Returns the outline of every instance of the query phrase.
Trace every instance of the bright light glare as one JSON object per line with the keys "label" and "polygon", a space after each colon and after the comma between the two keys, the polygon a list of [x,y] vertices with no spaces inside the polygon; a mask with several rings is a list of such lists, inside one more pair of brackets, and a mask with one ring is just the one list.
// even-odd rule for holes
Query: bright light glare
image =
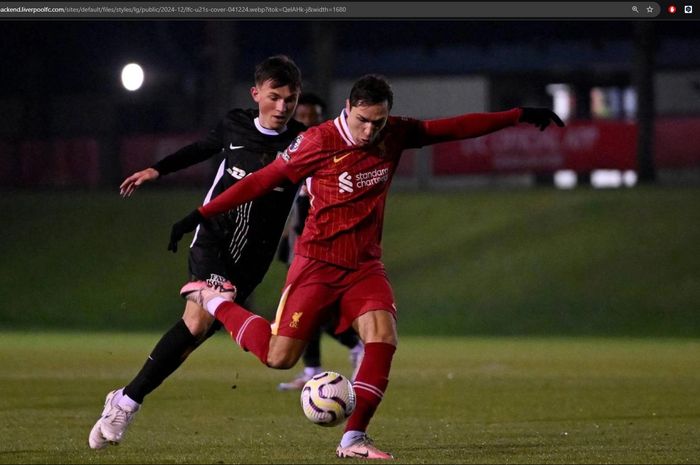
{"label": "bright light glare", "polygon": [[635,171],[631,170],[624,171],[614,170],[596,170],[592,172],[591,179],[591,185],[596,188],[617,188],[622,186],[629,187],[635,186],[637,182],[637,175]]}
{"label": "bright light glare", "polygon": [[573,104],[575,101],[573,97],[573,92],[570,85],[565,84],[548,84],[546,87],[546,91],[553,97],[553,111],[565,121],[567,121],[572,117],[574,109]]}
{"label": "bright light glare", "polygon": [[144,72],[141,66],[135,63],[128,64],[122,69],[121,78],[124,88],[130,91],[135,91],[139,89],[142,85],[144,81]]}
{"label": "bright light glare", "polygon": [[636,185],[637,181],[637,174],[636,172],[632,170],[627,170],[629,171],[624,171],[622,175],[623,181],[624,184],[628,187],[632,187]]}
{"label": "bright light glare", "polygon": [[616,188],[621,186],[622,182],[622,173],[618,170],[594,170],[591,174],[591,185],[595,188]]}
{"label": "bright light glare", "polygon": [[554,173],[554,182],[556,187],[562,189],[571,189],[577,186],[577,176],[575,172],[571,170],[560,170]]}

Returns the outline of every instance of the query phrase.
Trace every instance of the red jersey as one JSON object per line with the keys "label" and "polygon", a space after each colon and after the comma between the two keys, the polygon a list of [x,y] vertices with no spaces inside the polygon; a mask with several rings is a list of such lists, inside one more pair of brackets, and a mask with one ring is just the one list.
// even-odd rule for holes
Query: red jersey
{"label": "red jersey", "polygon": [[503,112],[470,114],[438,120],[421,121],[409,118],[389,117],[376,142],[366,147],[355,146],[347,126],[345,112],[335,119],[314,127],[303,133],[272,163],[246,177],[199,209],[200,214],[206,218],[225,212],[238,205],[258,197],[286,180],[298,182],[306,178],[311,205],[304,231],[295,248],[297,254],[343,267],[354,269],[360,264],[381,257],[381,240],[386,196],[403,150],[446,141],[480,136],[516,124],[521,116],[520,108]]}
{"label": "red jersey", "polygon": [[375,143],[366,147],[358,147],[353,144],[344,113],[335,119],[312,128],[299,136],[280,157],[287,163],[283,171],[292,181],[297,182],[305,178],[311,205],[304,231],[295,248],[297,254],[349,268],[357,268],[358,264],[381,257],[381,241],[386,197],[403,149],[424,146],[420,121],[407,118],[390,117]]}

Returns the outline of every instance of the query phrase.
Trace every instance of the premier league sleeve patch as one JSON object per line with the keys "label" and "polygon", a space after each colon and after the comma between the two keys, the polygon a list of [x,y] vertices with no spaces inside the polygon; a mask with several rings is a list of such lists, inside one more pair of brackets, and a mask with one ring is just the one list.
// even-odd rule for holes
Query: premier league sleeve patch
{"label": "premier league sleeve patch", "polygon": [[303,139],[303,135],[298,135],[284,151],[278,153],[278,156],[282,158],[286,162],[290,162],[290,154],[296,152],[299,148]]}
{"label": "premier league sleeve patch", "polygon": [[303,135],[298,135],[295,139],[289,146],[287,150],[290,153],[297,151],[303,139]]}
{"label": "premier league sleeve patch", "polygon": [[285,163],[288,163],[290,161],[290,157],[288,153],[288,149],[287,149],[282,152],[278,152],[277,156],[281,158]]}

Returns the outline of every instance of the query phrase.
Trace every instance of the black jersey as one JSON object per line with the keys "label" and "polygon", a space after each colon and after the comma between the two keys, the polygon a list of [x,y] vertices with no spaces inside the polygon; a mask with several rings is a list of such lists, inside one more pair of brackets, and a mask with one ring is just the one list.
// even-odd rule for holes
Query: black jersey
{"label": "black jersey", "polygon": [[[239,287],[239,293],[247,294],[261,281],[273,258],[298,186],[288,183],[261,197],[202,223],[195,232],[190,251],[190,273],[198,279],[217,279],[212,275],[222,275]],[[179,170],[217,155],[222,158],[212,184],[204,200],[205,204],[239,180],[273,161],[306,126],[292,119],[288,122],[286,130],[279,134],[261,127],[257,121],[258,111],[237,109],[229,112],[221,122],[203,139],[185,147],[155,164],[153,168],[163,175]]]}

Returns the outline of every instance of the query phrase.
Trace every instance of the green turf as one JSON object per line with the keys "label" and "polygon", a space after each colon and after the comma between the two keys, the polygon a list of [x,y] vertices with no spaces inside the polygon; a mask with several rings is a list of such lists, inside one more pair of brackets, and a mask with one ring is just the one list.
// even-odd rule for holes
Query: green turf
{"label": "green turf", "polygon": [[[700,298],[700,189],[652,189],[605,191],[582,190],[567,192],[548,190],[536,191],[473,192],[395,197],[388,214],[386,249],[386,265],[393,280],[402,315],[421,321],[420,331],[433,333],[484,334],[700,335],[697,305]],[[431,313],[431,318],[422,318],[426,311]]]}
{"label": "green turf", "polygon": [[[697,463],[700,458],[700,343],[687,339],[535,338],[461,338],[403,337],[395,359],[390,388],[370,430],[379,445],[394,453],[401,463]],[[147,400],[122,445],[95,452],[87,448],[87,434],[101,410],[105,392],[126,382],[136,372],[159,334],[90,333],[36,333],[2,332],[0,340],[0,463],[340,463],[332,455],[342,429],[316,427],[303,418],[296,393],[278,393],[274,386],[294,373],[266,369],[220,334],[194,353],[184,366]],[[325,366],[347,373],[349,369],[346,350],[324,338]]]}
{"label": "green turf", "polygon": [[[471,191],[446,193],[396,192],[389,195],[384,232],[385,262],[396,293],[402,334],[517,335],[700,336],[700,320],[697,313],[700,291],[700,188],[651,187],[603,191],[582,189],[571,191],[539,190]],[[168,254],[166,249],[170,225],[200,203],[203,193],[198,190],[158,190],[149,185],[126,201],[113,192],[3,192],[0,202],[5,221],[0,231],[0,292],[4,304],[0,309],[0,328],[65,328],[162,330],[182,313],[183,304],[176,292],[187,277],[185,253]],[[277,261],[256,295],[253,308],[267,316],[274,315],[285,268]]]}

